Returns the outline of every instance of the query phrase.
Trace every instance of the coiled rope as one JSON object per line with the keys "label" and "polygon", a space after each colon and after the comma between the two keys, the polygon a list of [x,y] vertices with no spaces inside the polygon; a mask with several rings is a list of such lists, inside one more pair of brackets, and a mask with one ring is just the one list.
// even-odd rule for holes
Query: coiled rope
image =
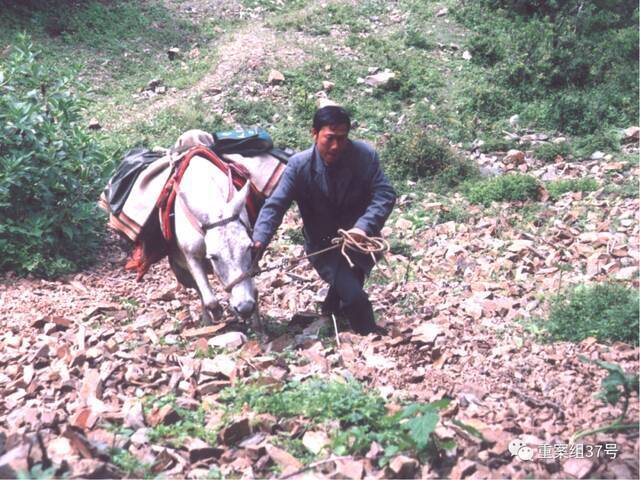
{"label": "coiled rope", "polygon": [[[346,260],[352,269],[355,265],[349,255],[349,252],[370,255],[375,264],[379,258],[384,259],[384,254],[389,251],[389,244],[383,237],[375,237],[355,235],[343,229],[338,229],[338,237],[331,239],[331,246],[311,253],[290,259],[286,263],[290,264],[282,270],[286,272],[297,266],[300,261],[325,253],[332,250],[340,249],[340,252]],[[235,285],[248,278],[253,277],[261,273],[284,267],[285,263],[262,269],[258,266],[259,257],[256,257],[253,261],[250,269],[231,282],[225,287],[225,291],[229,292]]]}

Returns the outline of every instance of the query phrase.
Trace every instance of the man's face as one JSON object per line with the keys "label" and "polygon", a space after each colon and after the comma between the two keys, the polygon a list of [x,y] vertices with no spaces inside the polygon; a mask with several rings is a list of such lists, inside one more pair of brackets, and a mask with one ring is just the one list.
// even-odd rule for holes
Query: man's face
{"label": "man's face", "polygon": [[347,125],[341,124],[336,125],[328,125],[323,127],[318,131],[312,128],[312,134],[316,144],[316,147],[323,161],[328,165],[332,165],[339,159],[340,155],[347,146],[349,129]]}

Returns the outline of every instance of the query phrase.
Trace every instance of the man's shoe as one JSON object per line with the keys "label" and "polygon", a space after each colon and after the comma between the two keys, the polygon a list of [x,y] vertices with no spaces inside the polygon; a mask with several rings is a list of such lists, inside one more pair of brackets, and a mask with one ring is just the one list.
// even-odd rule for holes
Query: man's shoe
{"label": "man's shoe", "polygon": [[389,336],[389,332],[386,328],[376,325],[371,333],[382,336]]}
{"label": "man's shoe", "polygon": [[374,334],[382,336],[389,336],[388,330],[383,327],[373,324],[374,325],[361,326],[351,325],[354,332],[360,335],[365,335]]}

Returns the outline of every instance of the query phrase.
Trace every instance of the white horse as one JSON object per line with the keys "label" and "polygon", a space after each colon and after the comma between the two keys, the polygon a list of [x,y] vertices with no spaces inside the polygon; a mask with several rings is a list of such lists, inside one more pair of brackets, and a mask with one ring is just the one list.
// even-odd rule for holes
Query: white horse
{"label": "white horse", "polygon": [[[183,174],[174,208],[174,215],[176,243],[169,253],[170,265],[179,282],[198,291],[202,304],[202,324],[210,324],[221,317],[222,309],[209,283],[208,275],[212,270],[230,293],[229,303],[233,312],[243,320],[251,319],[252,326],[260,328],[256,286],[249,273],[252,265],[251,239],[246,204],[249,182],[237,192],[228,177],[207,159],[195,155]],[[183,147],[189,144],[184,137],[194,136],[194,130],[182,135],[177,143]],[[195,131],[199,135],[197,144],[201,142],[203,132]]]}

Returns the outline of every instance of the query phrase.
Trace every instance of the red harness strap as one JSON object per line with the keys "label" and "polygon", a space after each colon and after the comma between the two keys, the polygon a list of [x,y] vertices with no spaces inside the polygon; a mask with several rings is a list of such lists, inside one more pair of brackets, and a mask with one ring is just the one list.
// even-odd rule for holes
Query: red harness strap
{"label": "red harness strap", "polygon": [[[196,155],[207,159],[212,163],[226,175],[230,175],[231,181],[234,187],[238,189],[242,188],[248,180],[248,172],[239,165],[227,163],[220,159],[214,152],[203,146],[197,146],[190,149],[180,161],[177,167],[171,177],[165,185],[160,195],[156,204],[158,208],[161,219],[161,224],[162,234],[166,241],[171,242],[174,238],[174,234],[170,215],[174,208],[176,196],[178,192],[178,187],[185,172],[192,158]],[[251,183],[250,190],[247,200],[247,212],[252,227],[255,223],[261,202],[261,197],[259,193]]]}

